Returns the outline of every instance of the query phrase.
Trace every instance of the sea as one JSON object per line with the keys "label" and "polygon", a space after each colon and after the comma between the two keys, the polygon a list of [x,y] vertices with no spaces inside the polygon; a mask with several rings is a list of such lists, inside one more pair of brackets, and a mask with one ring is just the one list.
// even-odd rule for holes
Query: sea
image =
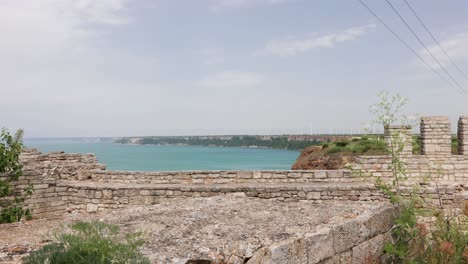
{"label": "sea", "polygon": [[233,147],[198,146],[158,145],[134,145],[114,143],[111,138],[41,138],[39,139],[27,138],[23,140],[26,147],[39,149],[42,153],[48,153],[56,151],[64,151],[68,153],[91,153],[95,154],[100,163],[106,164],[109,170],[158,171],[199,170],[281,170],[290,169],[300,153],[299,151],[261,148]]}

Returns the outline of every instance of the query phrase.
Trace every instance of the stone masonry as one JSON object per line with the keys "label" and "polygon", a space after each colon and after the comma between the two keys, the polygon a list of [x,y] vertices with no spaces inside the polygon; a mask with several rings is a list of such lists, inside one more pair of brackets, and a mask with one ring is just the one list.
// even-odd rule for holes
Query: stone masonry
{"label": "stone masonry", "polygon": [[421,155],[430,155],[447,156],[451,155],[451,134],[450,123],[448,117],[422,117],[420,125],[421,133]]}
{"label": "stone masonry", "polygon": [[[399,154],[403,156],[412,155],[412,143],[413,141],[412,136],[411,127],[403,126],[392,126],[385,128],[385,141],[387,145],[390,149],[394,149],[394,152],[399,152]],[[399,146],[403,146],[401,150],[399,150]]]}
{"label": "stone masonry", "polygon": [[468,155],[468,116],[463,116],[465,117],[460,117],[458,123],[458,132],[459,150],[459,154],[462,155]]}

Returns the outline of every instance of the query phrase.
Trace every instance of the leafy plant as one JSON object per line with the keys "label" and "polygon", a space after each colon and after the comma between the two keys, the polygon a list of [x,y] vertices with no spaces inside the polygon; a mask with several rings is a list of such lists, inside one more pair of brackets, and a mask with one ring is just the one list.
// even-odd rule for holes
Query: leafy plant
{"label": "leafy plant", "polygon": [[[432,174],[428,175],[426,180],[434,182],[436,187],[436,194],[439,200],[439,208],[429,208],[429,216],[436,221],[419,221],[424,217],[428,217],[427,210],[421,210],[421,202],[417,193],[418,189],[417,184],[413,186],[408,194],[403,192],[402,182],[407,181],[406,170],[406,160],[401,157],[406,138],[401,131],[391,135],[391,139],[387,148],[391,161],[390,167],[393,179],[389,182],[385,182],[379,177],[375,184],[383,193],[389,197],[391,202],[397,205],[399,214],[391,231],[392,242],[386,244],[384,248],[389,262],[394,263],[468,263],[468,228],[467,224],[468,210],[468,204],[464,204],[463,214],[455,216],[450,214],[442,208],[441,195],[439,189],[438,181],[442,175],[441,168],[435,168],[436,174],[434,179]],[[395,122],[405,123],[406,119],[399,114],[400,109],[406,104],[407,100],[398,95],[393,97],[385,94],[381,96],[381,102],[373,106],[373,113],[377,114],[375,123],[380,123],[386,128]]]}
{"label": "leafy plant", "polygon": [[96,264],[124,264],[128,263],[135,264],[143,264],[150,263],[148,259],[141,254],[138,250],[144,242],[141,238],[142,233],[139,232],[125,235],[120,234],[119,227],[101,222],[78,222],[69,226],[70,232],[62,231],[56,235],[57,242],[45,246],[41,249],[32,253],[24,259],[23,264],[41,264],[45,263],[52,264],[65,264],[69,263],[82,264],[87,264],[91,263]]}
{"label": "leafy plant", "polygon": [[19,157],[23,148],[22,137],[23,133],[22,129],[17,131],[13,137],[8,130],[2,129],[0,136],[0,223],[8,223],[20,221],[25,216],[27,220],[31,218],[32,210],[24,204],[26,197],[32,194],[33,190],[32,185],[29,184],[23,191],[13,190],[12,183],[17,181],[22,174],[22,165],[19,161]]}

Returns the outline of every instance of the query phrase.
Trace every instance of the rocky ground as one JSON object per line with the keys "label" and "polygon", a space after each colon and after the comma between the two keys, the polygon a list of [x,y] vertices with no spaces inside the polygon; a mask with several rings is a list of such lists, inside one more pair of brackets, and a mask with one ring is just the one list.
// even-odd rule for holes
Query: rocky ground
{"label": "rocky ground", "polygon": [[172,199],[164,203],[148,206],[135,206],[106,213],[86,214],[70,213],[59,219],[35,220],[22,223],[0,225],[0,263],[20,263],[21,256],[53,240],[52,232],[62,225],[80,220],[99,220],[119,225],[124,232],[143,231],[146,245],[140,250],[155,263],[192,263],[190,261],[210,260],[231,261],[231,263],[242,263],[251,257],[258,249],[275,242],[299,236],[309,232],[313,232],[320,226],[353,218],[378,206],[379,204],[341,201],[333,201],[317,204],[310,201],[284,202],[254,198],[239,197],[234,195],[203,198],[181,199]]}

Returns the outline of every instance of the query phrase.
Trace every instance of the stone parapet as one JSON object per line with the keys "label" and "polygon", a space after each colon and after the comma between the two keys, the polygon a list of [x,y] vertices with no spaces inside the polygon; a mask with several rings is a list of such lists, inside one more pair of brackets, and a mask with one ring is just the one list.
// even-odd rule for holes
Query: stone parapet
{"label": "stone parapet", "polygon": [[[124,208],[129,206],[158,204],[169,199],[180,198],[206,197],[231,195],[288,201],[310,200],[319,203],[330,201],[385,201],[389,199],[372,183],[311,183],[259,184],[212,184],[208,185],[192,184],[145,184],[97,183],[77,181],[72,182],[64,181],[56,185],[63,190],[57,194],[68,203],[68,210],[72,211],[93,212],[119,208]],[[464,187],[463,184],[440,184],[437,191],[436,186],[421,186],[417,193],[428,206],[437,206],[441,201],[443,206],[457,208],[462,203],[468,199],[468,187]],[[402,186],[402,191],[409,194],[414,191],[412,185]]]}
{"label": "stone parapet", "polygon": [[90,172],[90,180],[97,182],[126,183],[157,184],[219,184],[242,183],[294,183],[317,182],[351,182],[359,180],[351,175],[351,170],[278,170],[238,171],[164,171],[158,172],[128,171],[96,170]]}
{"label": "stone parapet", "polygon": [[451,131],[449,117],[437,116],[435,117],[422,117],[420,125],[421,133],[421,155],[428,155],[447,156],[451,155]]}
{"label": "stone parapet", "polygon": [[468,155],[468,116],[464,116],[459,118],[458,125],[458,149],[459,155]]}
{"label": "stone parapet", "polygon": [[407,156],[412,154],[412,147],[413,149],[412,143],[413,141],[411,127],[407,126],[391,126],[386,128],[385,129],[385,142],[389,150],[393,150],[393,152],[398,154]]}

